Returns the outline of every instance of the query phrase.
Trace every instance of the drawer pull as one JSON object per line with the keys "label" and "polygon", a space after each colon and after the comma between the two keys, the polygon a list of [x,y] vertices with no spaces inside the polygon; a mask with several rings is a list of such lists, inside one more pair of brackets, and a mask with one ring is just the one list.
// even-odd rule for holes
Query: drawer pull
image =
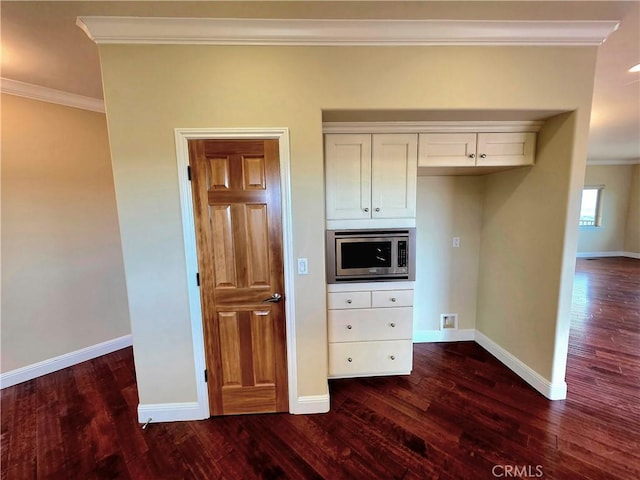
{"label": "drawer pull", "polygon": [[350,362],[352,362],[353,361],[351,357],[348,357],[347,361]]}
{"label": "drawer pull", "polygon": [[393,355],[391,355],[390,358],[391,360],[395,360],[395,356]]}
{"label": "drawer pull", "polygon": [[353,328],[352,325],[348,324],[350,325],[347,325],[347,329],[351,330]]}
{"label": "drawer pull", "polygon": [[394,297],[392,297],[391,300],[391,302],[395,302],[394,303],[398,300]]}
{"label": "drawer pull", "polygon": [[351,304],[352,303],[352,299],[347,299],[346,302],[347,304]]}
{"label": "drawer pull", "polygon": [[391,324],[390,322],[390,326],[393,328],[395,328],[396,324],[392,322]]}

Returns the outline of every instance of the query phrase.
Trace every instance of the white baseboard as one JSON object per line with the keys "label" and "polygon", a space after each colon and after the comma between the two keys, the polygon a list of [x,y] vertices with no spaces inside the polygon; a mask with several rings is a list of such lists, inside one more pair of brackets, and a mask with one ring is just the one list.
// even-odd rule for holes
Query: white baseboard
{"label": "white baseboard", "polygon": [[126,335],[49,359],[4,373],[0,374],[0,388],[5,388],[51,373],[118,350],[132,345],[132,335]]}
{"label": "white baseboard", "polygon": [[[138,420],[140,424],[149,423],[202,420],[210,417],[209,412],[204,410],[197,402],[186,402],[182,403],[150,404],[138,404]],[[308,414],[325,413],[329,411],[330,407],[329,394],[312,396],[299,397],[296,404],[290,406],[290,413],[295,414]]]}
{"label": "white baseboard", "polygon": [[441,330],[425,330],[415,331],[413,335],[413,343],[453,342],[462,341],[473,341],[475,338],[475,329],[443,329]]}
{"label": "white baseboard", "polygon": [[210,417],[209,412],[204,409],[198,402],[184,402],[182,403],[148,404],[138,404],[138,421],[143,424],[148,422],[152,423],[178,421],[202,420]]}
{"label": "white baseboard", "polygon": [[559,400],[566,399],[567,393],[567,385],[565,381],[554,384],[540,375],[516,357],[482,333],[476,330],[475,335],[475,341],[530,385],[547,398],[551,400]]}
{"label": "white baseboard", "polygon": [[619,251],[599,251],[595,252],[578,252],[576,256],[579,258],[595,258],[618,257],[627,257],[631,258],[640,259],[640,253],[633,252]]}
{"label": "white baseboard", "polygon": [[295,414],[310,414],[327,413],[330,409],[330,397],[328,393],[323,395],[304,396],[298,397],[296,405],[290,405],[290,413]]}
{"label": "white baseboard", "polygon": [[579,258],[596,258],[615,257],[626,256],[624,252],[620,251],[597,251],[595,252],[578,252],[576,256]]}

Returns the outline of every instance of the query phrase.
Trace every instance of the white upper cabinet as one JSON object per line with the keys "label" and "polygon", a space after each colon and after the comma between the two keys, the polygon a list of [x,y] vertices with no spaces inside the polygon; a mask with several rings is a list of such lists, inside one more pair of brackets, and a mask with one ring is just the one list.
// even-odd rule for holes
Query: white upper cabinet
{"label": "white upper cabinet", "polygon": [[372,218],[415,218],[416,214],[417,153],[417,134],[373,134],[372,139],[373,146],[372,159]]}
{"label": "white upper cabinet", "polygon": [[535,153],[536,134],[529,132],[513,132],[511,133],[479,133],[477,141],[477,151],[476,166],[510,166],[533,165]]}
{"label": "white upper cabinet", "polygon": [[[326,204],[327,223],[329,228],[406,227],[415,226],[417,168],[417,134],[325,134],[325,160]],[[411,222],[398,222],[397,219],[411,219]]]}
{"label": "white upper cabinet", "polygon": [[419,135],[419,166],[431,166],[435,167],[456,166],[466,167],[471,166],[475,166],[476,148],[476,133],[429,133]]}
{"label": "white upper cabinet", "polygon": [[325,161],[326,201],[327,219],[367,219],[371,217],[371,134],[334,134],[325,136]]}
{"label": "white upper cabinet", "polygon": [[532,132],[497,132],[495,133],[425,133],[419,135],[419,167],[489,167],[534,165],[536,134]]}

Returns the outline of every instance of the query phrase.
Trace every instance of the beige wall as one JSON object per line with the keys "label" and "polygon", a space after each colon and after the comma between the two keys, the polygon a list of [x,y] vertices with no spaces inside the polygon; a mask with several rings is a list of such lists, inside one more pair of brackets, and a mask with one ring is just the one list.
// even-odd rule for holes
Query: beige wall
{"label": "beige wall", "polygon": [[630,203],[631,184],[634,165],[592,166],[586,167],[585,186],[604,186],[602,201],[602,223],[600,227],[579,227],[579,236],[578,253],[599,252],[625,252],[625,241]]}
{"label": "beige wall", "polygon": [[[540,373],[548,376],[555,339],[553,328],[561,310],[559,296],[571,296],[566,257],[575,257],[575,239],[567,236],[565,223],[577,221],[576,199],[582,178],[596,49],[588,47],[539,48],[533,47],[400,47],[254,47],[105,45],[100,47],[134,341],[141,403],[189,402],[196,399],[173,132],[176,127],[290,127],[291,143],[294,257],[309,257],[309,275],[295,277],[298,395],[320,395],[327,392],[326,315],[325,311],[323,162],[321,117],[323,109],[377,110],[394,109],[541,110],[578,110],[577,121],[549,149],[540,171],[510,173],[487,183],[488,190],[497,189],[491,197],[488,219],[501,218],[483,238],[484,273],[479,282],[493,280],[496,293],[516,289],[531,294],[524,307],[516,305],[517,298],[481,298],[484,332],[518,358],[523,338],[543,320],[538,349],[531,348],[521,357]],[[504,235],[515,241],[533,276],[519,274],[520,264],[511,262],[510,251],[488,246],[501,244]],[[513,320],[524,325],[513,341],[493,323],[492,317],[502,319],[505,311],[517,313]],[[530,214],[543,227],[530,237],[531,226],[521,230],[522,221],[509,221]],[[538,209],[536,202],[550,190],[558,209]],[[532,305],[544,302],[539,314],[528,316]],[[487,273],[502,267],[501,276]]]}
{"label": "beige wall", "polygon": [[624,252],[640,255],[640,164],[636,164],[632,168],[626,227],[625,235],[624,248]]}
{"label": "beige wall", "polygon": [[[440,315],[444,313],[458,313],[458,329],[475,329],[479,262],[484,198],[485,176],[419,176],[417,186],[417,209],[416,228],[417,232],[416,277],[414,301],[414,338],[418,340],[440,329]],[[460,237],[460,247],[452,248],[452,240],[454,236]]]}
{"label": "beige wall", "polygon": [[105,116],[106,115],[2,94],[2,303],[1,346],[2,372],[6,372],[119,337],[130,333],[125,284]]}
{"label": "beige wall", "polygon": [[[564,367],[556,368],[556,362],[566,362],[574,261],[577,238],[577,222],[586,153],[585,148],[589,115],[586,107],[582,113],[563,114],[548,120],[538,135],[536,165],[532,168],[516,170],[490,175],[487,180],[480,261],[478,315],[477,329],[549,381],[558,383],[564,381]],[[572,145],[573,135],[578,135],[576,144]]]}

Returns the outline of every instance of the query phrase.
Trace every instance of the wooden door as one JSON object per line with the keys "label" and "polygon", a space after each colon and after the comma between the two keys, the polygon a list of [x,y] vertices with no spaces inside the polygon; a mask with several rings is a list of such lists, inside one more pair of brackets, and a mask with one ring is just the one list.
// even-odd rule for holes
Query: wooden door
{"label": "wooden door", "polygon": [[189,150],[204,329],[210,411],[214,415],[288,411],[284,278],[278,145],[277,140],[189,140]]}
{"label": "wooden door", "polygon": [[325,140],[326,210],[327,220],[354,219],[371,219],[371,134],[326,134]]}
{"label": "wooden door", "polygon": [[372,218],[410,218],[416,216],[417,153],[417,134],[374,134],[372,142]]}

